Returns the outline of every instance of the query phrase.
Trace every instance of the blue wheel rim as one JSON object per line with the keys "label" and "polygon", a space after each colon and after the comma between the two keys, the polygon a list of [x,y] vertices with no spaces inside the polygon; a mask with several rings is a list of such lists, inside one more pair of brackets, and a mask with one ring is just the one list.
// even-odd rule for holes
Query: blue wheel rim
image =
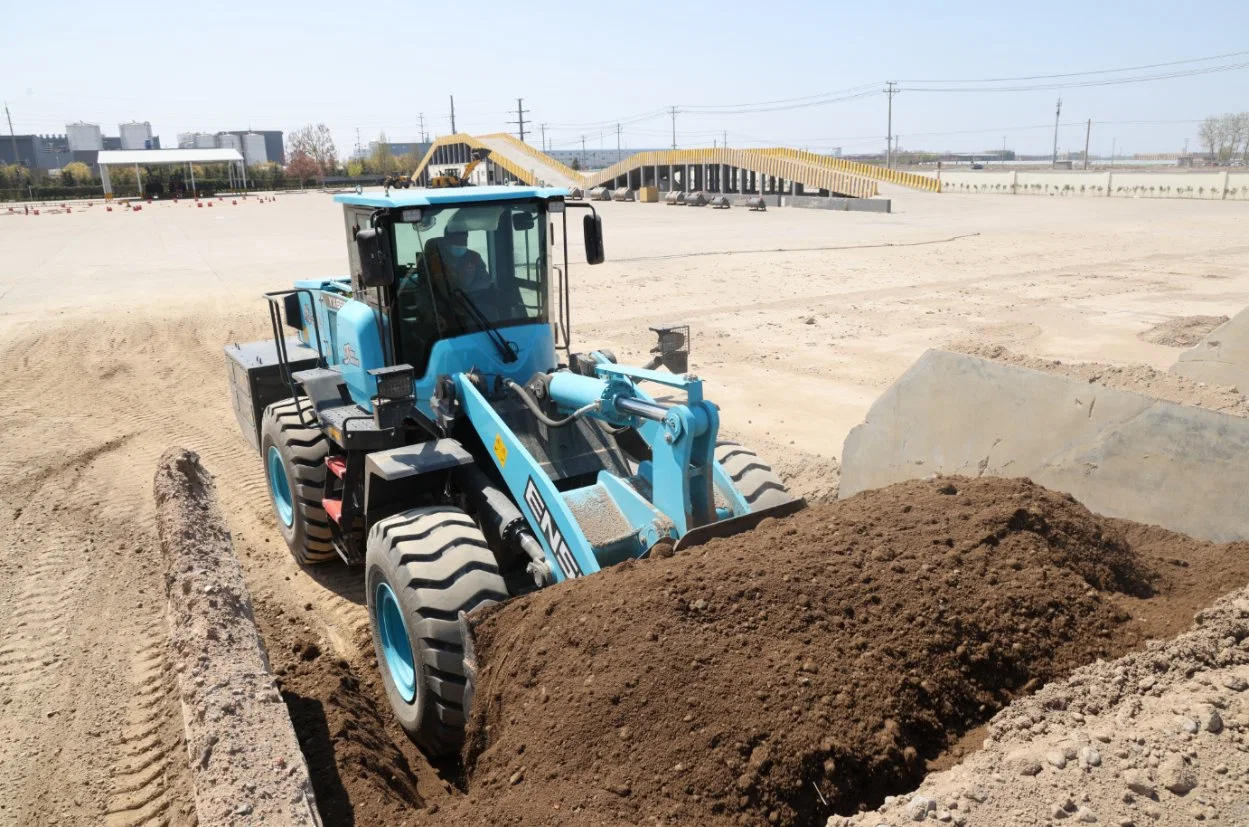
{"label": "blue wheel rim", "polygon": [[416,692],[416,674],[413,654],[402,612],[396,597],[388,584],[382,581],[377,587],[375,597],[377,627],[386,668],[402,698],[409,703],[413,702]]}
{"label": "blue wheel rim", "polygon": [[293,501],[281,454],[276,446],[270,446],[267,457],[267,473],[270,490],[278,516],[287,527],[291,526],[293,522]]}

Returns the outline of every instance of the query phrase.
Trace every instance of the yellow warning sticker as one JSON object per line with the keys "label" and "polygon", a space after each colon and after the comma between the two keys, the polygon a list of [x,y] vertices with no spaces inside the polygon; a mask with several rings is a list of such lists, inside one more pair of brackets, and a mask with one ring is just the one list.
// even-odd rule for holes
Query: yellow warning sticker
{"label": "yellow warning sticker", "polygon": [[502,439],[501,435],[497,434],[493,444],[493,450],[501,467],[506,465],[508,454],[507,447]]}

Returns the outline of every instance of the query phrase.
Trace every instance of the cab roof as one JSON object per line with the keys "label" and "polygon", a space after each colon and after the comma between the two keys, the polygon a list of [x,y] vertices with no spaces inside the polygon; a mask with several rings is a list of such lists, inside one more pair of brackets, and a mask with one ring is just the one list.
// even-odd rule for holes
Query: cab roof
{"label": "cab roof", "polygon": [[375,193],[349,193],[334,195],[334,202],[376,208],[400,208],[510,200],[539,199],[546,200],[566,197],[568,190],[561,188],[525,186],[471,186],[451,188],[420,188],[404,190],[392,189],[391,194]]}

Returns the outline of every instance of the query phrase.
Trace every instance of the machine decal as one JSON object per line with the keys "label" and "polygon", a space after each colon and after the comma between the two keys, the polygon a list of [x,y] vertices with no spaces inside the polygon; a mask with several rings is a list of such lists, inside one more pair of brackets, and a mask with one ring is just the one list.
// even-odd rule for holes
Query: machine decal
{"label": "machine decal", "polygon": [[351,343],[344,343],[342,350],[342,364],[359,367],[360,361],[355,349]]}
{"label": "machine decal", "polygon": [[328,292],[323,294],[322,301],[326,308],[330,310],[337,311],[341,309],[348,299]]}
{"label": "machine decal", "polygon": [[501,468],[505,467],[507,462],[508,454],[507,448],[502,438],[501,434],[497,434],[493,444],[493,449],[494,453],[497,458]]}
{"label": "machine decal", "polygon": [[579,577],[583,574],[561,533],[555,525],[548,508],[532,478],[529,478],[526,483],[524,498],[537,519],[541,530],[548,541],[557,561],[568,578]]}

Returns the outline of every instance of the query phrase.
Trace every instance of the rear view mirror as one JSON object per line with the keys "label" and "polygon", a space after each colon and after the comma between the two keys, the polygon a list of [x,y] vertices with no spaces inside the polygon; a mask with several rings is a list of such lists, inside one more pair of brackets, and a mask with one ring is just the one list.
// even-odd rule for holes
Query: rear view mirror
{"label": "rear view mirror", "polygon": [[531,213],[525,212],[512,213],[512,225],[514,230],[519,232],[531,230],[535,225],[534,217]]}
{"label": "rear view mirror", "polygon": [[361,267],[360,279],[364,287],[387,287],[393,282],[393,270],[388,239],[383,228],[375,227],[360,230],[356,233],[355,240]]}
{"label": "rear view mirror", "polygon": [[605,260],[602,233],[602,222],[600,217],[594,213],[584,216],[583,225],[583,230],[585,242],[587,263],[593,265],[600,264]]}

